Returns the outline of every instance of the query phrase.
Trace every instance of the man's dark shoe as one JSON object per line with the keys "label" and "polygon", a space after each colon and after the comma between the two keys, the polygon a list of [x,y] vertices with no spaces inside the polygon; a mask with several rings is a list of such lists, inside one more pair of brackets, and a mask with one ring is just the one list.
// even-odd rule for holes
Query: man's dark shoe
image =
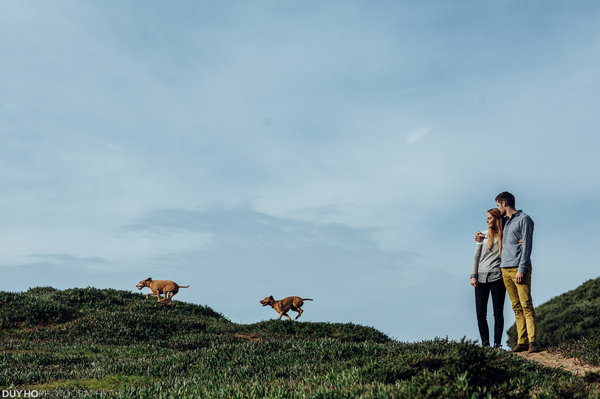
{"label": "man's dark shoe", "polygon": [[532,342],[529,344],[528,353],[536,353],[540,351],[540,349],[536,342]]}
{"label": "man's dark shoe", "polygon": [[516,346],[512,348],[512,352],[521,352],[526,351],[529,349],[529,345],[527,344],[517,344]]}

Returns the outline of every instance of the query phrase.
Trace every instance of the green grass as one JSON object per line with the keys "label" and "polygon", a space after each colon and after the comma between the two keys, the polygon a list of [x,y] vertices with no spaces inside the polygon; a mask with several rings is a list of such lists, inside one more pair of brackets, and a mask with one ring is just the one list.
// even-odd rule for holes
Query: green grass
{"label": "green grass", "polygon": [[208,307],[178,302],[170,308],[130,292],[89,288],[59,291],[45,286],[19,294],[0,292],[0,388],[5,389],[37,389],[59,397],[69,390],[101,390],[109,398],[263,398],[336,398],[359,397],[418,398],[530,398],[576,398],[597,397],[600,387],[594,378],[578,378],[564,371],[546,368],[523,360],[506,352],[482,348],[469,341],[454,342],[442,339],[417,343],[396,342],[375,329],[354,324],[269,321],[246,325],[233,323]]}
{"label": "green grass", "polygon": [[71,379],[55,381],[31,386],[25,386],[19,389],[28,390],[48,391],[69,390],[91,390],[114,391],[134,386],[147,385],[155,381],[149,377],[141,376],[130,376],[108,375],[100,379],[93,378],[87,379]]}

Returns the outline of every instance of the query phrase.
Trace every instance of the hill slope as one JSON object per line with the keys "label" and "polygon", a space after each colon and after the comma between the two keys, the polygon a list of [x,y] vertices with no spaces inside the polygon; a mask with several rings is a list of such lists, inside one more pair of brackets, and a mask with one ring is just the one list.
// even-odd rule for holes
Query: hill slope
{"label": "hill slope", "polygon": [[[558,351],[570,356],[574,356],[588,363],[595,365],[600,365],[600,277],[587,281],[575,289],[555,297],[536,308],[536,334],[540,343],[544,347],[557,347]],[[516,344],[516,326],[513,324],[508,331],[508,341],[511,346]]]}
{"label": "hill slope", "polygon": [[351,324],[272,321],[243,325],[233,323],[206,306],[178,302],[170,308],[130,292],[90,288],[59,291],[45,286],[22,293],[0,292],[0,388],[5,389],[32,389],[49,391],[55,397],[65,396],[68,390],[102,390],[106,397],[155,397],[159,398],[236,397],[398,397],[402,398],[529,397],[534,393],[546,397],[586,397],[597,389],[597,374],[577,379],[566,372],[532,364],[503,351],[487,350],[468,342],[453,342],[443,339],[412,344],[393,341],[375,329]]}
{"label": "hill slope", "polygon": [[[567,341],[600,335],[600,277],[586,282],[577,288],[555,297],[536,308],[536,332],[542,346],[555,346]],[[514,323],[508,331],[509,344],[516,344],[516,327]]]}

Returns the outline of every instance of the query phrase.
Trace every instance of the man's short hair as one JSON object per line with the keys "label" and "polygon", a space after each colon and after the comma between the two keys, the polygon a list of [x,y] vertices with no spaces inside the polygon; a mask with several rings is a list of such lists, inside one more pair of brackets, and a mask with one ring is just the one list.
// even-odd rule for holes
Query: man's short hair
{"label": "man's short hair", "polygon": [[515,199],[514,195],[506,191],[501,193],[496,196],[495,200],[500,203],[505,202],[507,206],[514,208],[515,208]]}

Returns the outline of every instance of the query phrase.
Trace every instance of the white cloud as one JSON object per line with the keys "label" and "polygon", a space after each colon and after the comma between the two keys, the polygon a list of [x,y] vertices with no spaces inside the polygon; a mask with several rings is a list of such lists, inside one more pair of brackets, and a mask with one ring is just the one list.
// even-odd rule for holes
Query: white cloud
{"label": "white cloud", "polygon": [[421,127],[423,128],[419,128],[412,131],[407,135],[406,139],[408,143],[414,143],[420,140],[429,134],[430,130],[429,128]]}

